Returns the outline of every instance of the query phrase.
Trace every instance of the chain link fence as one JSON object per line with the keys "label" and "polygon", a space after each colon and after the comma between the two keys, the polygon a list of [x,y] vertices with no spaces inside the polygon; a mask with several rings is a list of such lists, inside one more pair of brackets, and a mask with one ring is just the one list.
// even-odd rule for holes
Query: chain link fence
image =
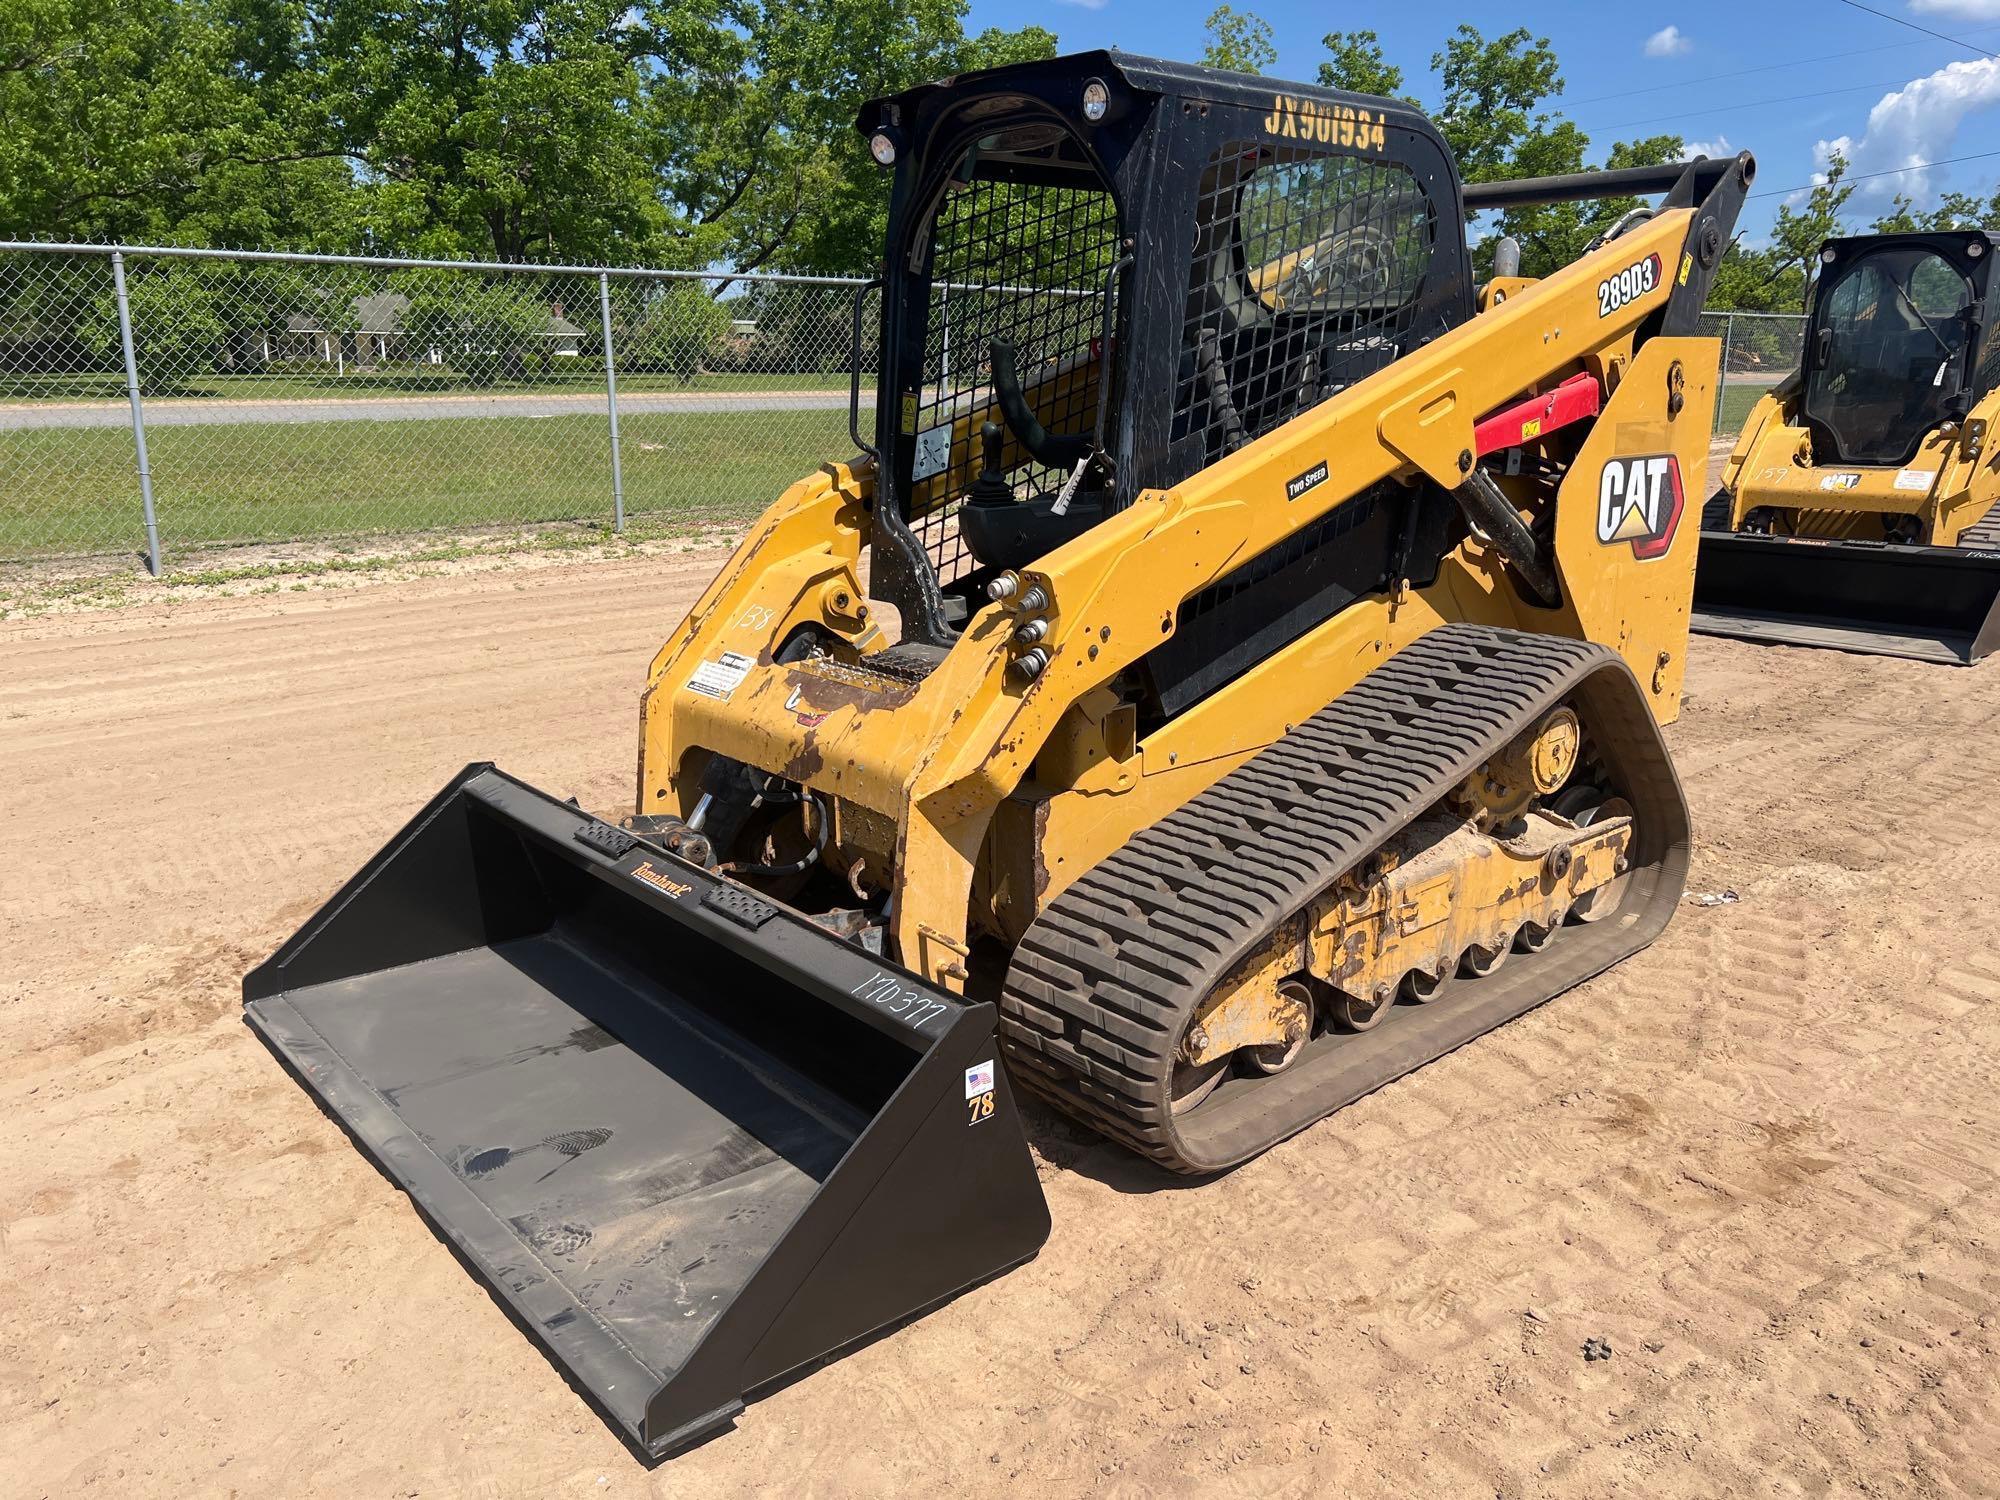
{"label": "chain link fence", "polygon": [[1758,400],[1800,364],[1806,320],[1802,314],[1742,312],[1711,312],[1702,314],[1700,332],[1721,341],[1721,374],[1718,382],[1714,432],[1717,437],[1736,436]]}
{"label": "chain link fence", "polygon": [[[873,407],[876,318],[863,318],[863,346],[854,347],[854,303],[864,284],[847,279],[0,243],[0,562],[138,552],[154,568],[209,546],[567,523],[664,529],[749,519],[816,464],[849,454],[848,391],[858,356],[863,407]],[[1804,319],[1793,314],[1706,313],[1703,330],[1723,344],[1715,431],[1734,435],[1758,397],[1798,364]],[[986,301],[1024,289],[950,285],[934,310],[947,387],[967,360],[977,380]]]}
{"label": "chain link fence", "polygon": [[873,406],[874,319],[864,320],[864,347],[855,347],[853,280],[181,251],[0,245],[0,561],[140,551],[152,566],[210,545],[561,523],[676,527],[751,517],[818,463],[848,455],[849,385],[858,351],[864,405]]}

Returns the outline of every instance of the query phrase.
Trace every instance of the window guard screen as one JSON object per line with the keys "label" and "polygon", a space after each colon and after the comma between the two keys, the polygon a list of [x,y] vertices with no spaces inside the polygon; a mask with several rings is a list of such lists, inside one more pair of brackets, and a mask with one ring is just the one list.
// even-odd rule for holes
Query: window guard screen
{"label": "window guard screen", "polygon": [[1417,321],[1437,231],[1436,215],[1417,177],[1402,164],[1348,153],[1312,153],[1244,141],[1227,143],[1211,158],[1196,206],[1197,238],[1173,419],[1173,477],[1186,477],[1385,366],[1404,353]]}
{"label": "window guard screen", "polygon": [[[1093,349],[1102,327],[1104,279],[1118,256],[1118,224],[1113,198],[1103,189],[978,179],[947,190],[931,225],[929,300],[913,462],[905,484],[907,520],[946,585],[975,566],[956,529],[954,514],[980,464],[979,427],[994,404],[988,350],[996,338],[1014,346],[1019,381],[1047,431],[1054,436],[1089,436],[1096,412]],[[1058,488],[1066,477],[1028,459],[1008,475],[1021,494]]]}

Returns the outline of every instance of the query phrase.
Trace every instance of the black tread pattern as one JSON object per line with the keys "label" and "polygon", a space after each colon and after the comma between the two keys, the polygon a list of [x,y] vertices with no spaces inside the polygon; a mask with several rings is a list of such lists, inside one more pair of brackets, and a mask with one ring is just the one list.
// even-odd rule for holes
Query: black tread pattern
{"label": "black tread pattern", "polygon": [[1732,506],[1731,499],[1726,488],[1718,488],[1704,504],[1700,520],[1700,530],[1728,532]]}
{"label": "black tread pattern", "polygon": [[[1666,787],[1682,820],[1685,805],[1653,723],[1622,660],[1599,645],[1558,637],[1454,623],[1422,637],[1279,741],[1151,827],[1062,892],[1033,922],[1015,952],[1001,996],[1001,1044],[1017,1078],[1050,1102],[1146,1156],[1179,1171],[1208,1171],[1253,1154],[1365,1089],[1345,1091],[1316,1112],[1260,1133],[1256,1121],[1226,1153],[1191,1152],[1167,1106],[1166,1085],[1177,1046],[1195,1006],[1232,963],[1440,797],[1577,683],[1607,670],[1619,680],[1658,749],[1640,756],[1646,778]],[[1371,1088],[1428,1059],[1389,1058]]]}
{"label": "black tread pattern", "polygon": [[1961,548],[1994,551],[2000,551],[2000,504],[1994,504],[1979,521],[1961,533],[1957,545]]}

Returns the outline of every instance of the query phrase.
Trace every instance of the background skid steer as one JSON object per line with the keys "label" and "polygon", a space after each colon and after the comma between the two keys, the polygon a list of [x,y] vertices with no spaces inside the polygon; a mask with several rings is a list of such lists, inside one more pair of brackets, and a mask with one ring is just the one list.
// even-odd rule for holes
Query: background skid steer
{"label": "background skid steer", "polygon": [[1969,664],[2000,646],[2000,364],[2000,322],[1991,315],[1995,237],[1984,230],[1847,237],[1826,242],[1811,292],[1802,364],[1753,409],[1704,518],[1693,628],[1711,634]]}
{"label": "background skid steer", "polygon": [[[655,659],[643,701],[636,813],[615,829],[485,766],[470,767],[245,985],[249,1020],[632,1440],[660,1454],[726,1426],[747,1396],[1034,1254],[1048,1228],[1011,1090],[1021,1085],[1173,1172],[1220,1170],[1625,957],[1666,925],[1687,867],[1687,813],[1658,728],[1678,711],[1694,548],[1684,486],[1706,455],[1715,343],[1690,335],[1753,168],[1749,158],[1463,190],[1433,125],[1400,104],[1097,52],[961,77],[870,104],[858,123],[895,175],[879,317],[880,393],[862,456],[802,480],[773,505]],[[1547,281],[1499,280],[1475,303],[1464,211],[1634,191],[1665,201]]]}

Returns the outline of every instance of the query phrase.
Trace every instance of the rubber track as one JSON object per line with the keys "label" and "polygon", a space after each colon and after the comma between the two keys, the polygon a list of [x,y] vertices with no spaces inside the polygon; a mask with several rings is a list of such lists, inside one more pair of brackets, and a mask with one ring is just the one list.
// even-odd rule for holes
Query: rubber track
{"label": "rubber track", "polygon": [[1977,523],[1961,532],[1957,545],[1961,548],[2000,551],[2000,503],[1996,503]]}
{"label": "rubber track", "polygon": [[[1036,1093],[1138,1152],[1178,1171],[1208,1171],[1232,1164],[1635,951],[1665,927],[1686,875],[1686,806],[1654,721],[1623,659],[1592,643],[1486,627],[1450,624],[1414,643],[1282,739],[1145,831],[1057,896],[1018,944],[1001,996],[1001,1044],[1016,1076]],[[1272,1104],[1212,1101],[1176,1119],[1166,1104],[1173,1055],[1195,1006],[1237,960],[1553,705],[1572,693],[1588,701],[1585,714],[1621,789],[1641,810],[1641,839],[1624,910],[1641,912],[1570,930],[1538,962],[1569,947],[1541,993],[1523,966],[1460,987],[1470,997],[1405,1008],[1362,1036],[1322,1036],[1287,1074],[1242,1086]],[[1183,1133],[1205,1117],[1229,1123],[1192,1142]]]}
{"label": "rubber track", "polygon": [[1726,488],[1718,488],[1704,504],[1699,525],[1702,531],[1728,531],[1732,505]]}

